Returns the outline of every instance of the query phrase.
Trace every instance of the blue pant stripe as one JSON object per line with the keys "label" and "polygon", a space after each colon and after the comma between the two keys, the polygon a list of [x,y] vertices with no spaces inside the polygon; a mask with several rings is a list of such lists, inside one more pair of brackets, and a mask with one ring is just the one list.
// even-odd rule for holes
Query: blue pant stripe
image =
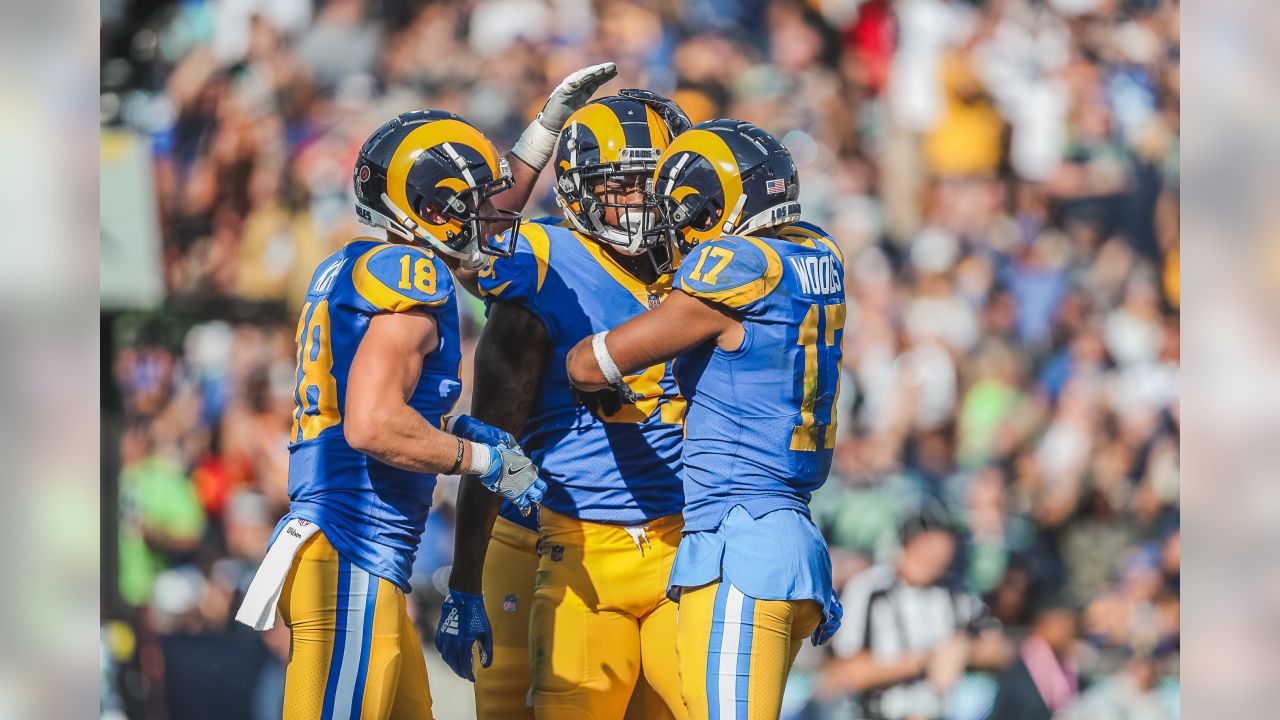
{"label": "blue pant stripe", "polygon": [[736,673],[736,720],[748,720],[750,668],[754,627],[754,611],[755,599],[745,595],[742,606]]}
{"label": "blue pant stripe", "polygon": [[321,720],[332,720],[332,716],[335,699],[335,691],[341,672],[345,642],[346,624],[351,566],[345,559],[339,557],[337,600],[332,656],[331,656]]}

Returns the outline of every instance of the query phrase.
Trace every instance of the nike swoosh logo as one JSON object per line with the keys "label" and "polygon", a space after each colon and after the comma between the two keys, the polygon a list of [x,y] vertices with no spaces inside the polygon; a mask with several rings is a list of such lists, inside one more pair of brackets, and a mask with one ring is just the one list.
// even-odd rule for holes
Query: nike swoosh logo
{"label": "nike swoosh logo", "polygon": [[527,468],[532,464],[530,463],[518,468],[513,468],[509,467],[507,471],[507,475],[513,475],[521,472]]}

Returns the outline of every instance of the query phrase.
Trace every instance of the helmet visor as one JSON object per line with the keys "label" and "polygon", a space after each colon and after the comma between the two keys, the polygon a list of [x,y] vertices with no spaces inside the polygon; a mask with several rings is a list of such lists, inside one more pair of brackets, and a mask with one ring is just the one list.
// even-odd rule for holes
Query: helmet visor
{"label": "helmet visor", "polygon": [[448,232],[444,241],[446,246],[459,253],[465,253],[472,244],[484,254],[500,257],[509,257],[514,254],[521,218],[518,212],[493,208],[491,198],[510,188],[513,183],[509,176],[503,176],[493,181],[463,190],[449,197],[442,203],[434,202],[430,196],[419,196],[419,205],[414,211],[421,217],[442,216],[448,220],[456,221],[460,226],[460,230]]}

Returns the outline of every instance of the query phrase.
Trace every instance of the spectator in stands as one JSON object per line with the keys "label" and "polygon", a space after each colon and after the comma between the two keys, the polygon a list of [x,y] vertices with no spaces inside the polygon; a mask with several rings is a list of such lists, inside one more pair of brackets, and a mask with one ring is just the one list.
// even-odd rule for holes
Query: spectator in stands
{"label": "spectator in stands", "polygon": [[1023,642],[1011,666],[1001,678],[993,710],[988,720],[1048,720],[1074,700],[1079,692],[1077,653],[1078,624],[1075,609],[1062,604],[1048,604],[1038,612],[1030,634]]}
{"label": "spectator in stands", "polygon": [[826,668],[826,688],[858,693],[864,717],[872,720],[939,719],[947,716],[946,695],[968,668],[999,669],[1007,662],[1009,651],[1007,640],[978,597],[949,585],[946,576],[954,558],[956,541],[944,508],[935,502],[928,502],[903,520],[900,527],[901,553],[895,565],[878,565],[853,578],[842,596],[846,619],[832,643],[836,659]]}

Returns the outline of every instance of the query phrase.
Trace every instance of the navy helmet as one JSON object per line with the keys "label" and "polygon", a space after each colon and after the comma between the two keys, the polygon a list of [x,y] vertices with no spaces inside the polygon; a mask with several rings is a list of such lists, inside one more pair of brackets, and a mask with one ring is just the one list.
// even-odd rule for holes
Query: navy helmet
{"label": "navy helmet", "polygon": [[474,258],[477,250],[488,255],[511,256],[517,233],[521,215],[512,211],[492,210],[487,215],[483,207],[486,200],[514,184],[507,161],[499,155],[492,142],[470,123],[455,114],[438,110],[422,110],[403,113],[376,130],[361,148],[355,165],[354,178],[357,212],[363,223],[382,228],[409,241],[424,241],[435,249],[458,258]]}
{"label": "navy helmet", "polygon": [[650,233],[666,240],[682,253],[687,253],[699,243],[729,234],[748,235],[763,229],[799,220],[800,215],[798,171],[788,150],[774,135],[748,122],[729,119],[717,119],[698,124],[674,140],[659,160],[648,201],[657,211],[657,221]]}

